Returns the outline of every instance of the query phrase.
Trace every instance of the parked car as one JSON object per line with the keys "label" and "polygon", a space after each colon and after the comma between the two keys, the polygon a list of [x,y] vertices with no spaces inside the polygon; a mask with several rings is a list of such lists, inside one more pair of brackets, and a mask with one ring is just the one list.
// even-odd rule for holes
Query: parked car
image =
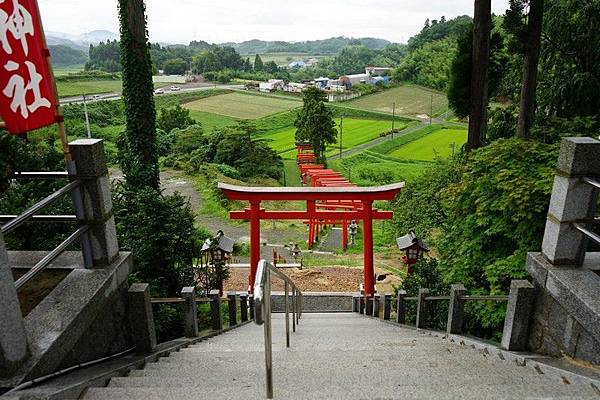
{"label": "parked car", "polygon": [[154,94],[158,95],[159,94],[164,94],[164,89],[160,88],[154,90]]}
{"label": "parked car", "polygon": [[181,90],[180,87],[176,86],[171,86],[170,89],[172,91],[179,91]]}
{"label": "parked car", "polygon": [[92,98],[93,101],[101,100],[99,99],[101,98],[100,95],[93,95]]}

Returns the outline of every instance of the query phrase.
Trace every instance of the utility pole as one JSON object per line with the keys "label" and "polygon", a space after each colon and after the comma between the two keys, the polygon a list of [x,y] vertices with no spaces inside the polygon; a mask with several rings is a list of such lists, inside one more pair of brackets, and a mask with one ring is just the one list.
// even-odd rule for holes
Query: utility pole
{"label": "utility pole", "polygon": [[342,147],[343,129],[343,121],[344,117],[342,114],[340,122],[340,138],[339,153],[339,157],[341,160],[342,156]]}
{"label": "utility pole", "polygon": [[430,107],[429,122],[430,127],[432,124],[433,106],[433,94],[431,94],[430,97]]}
{"label": "utility pole", "polygon": [[395,110],[396,104],[397,103],[393,102],[393,114],[392,123],[391,136],[392,141],[394,137],[395,121]]}
{"label": "utility pole", "polygon": [[88,138],[91,138],[91,133],[89,119],[87,105],[87,98],[86,94],[83,94],[83,100],[85,119],[86,123],[87,135]]}

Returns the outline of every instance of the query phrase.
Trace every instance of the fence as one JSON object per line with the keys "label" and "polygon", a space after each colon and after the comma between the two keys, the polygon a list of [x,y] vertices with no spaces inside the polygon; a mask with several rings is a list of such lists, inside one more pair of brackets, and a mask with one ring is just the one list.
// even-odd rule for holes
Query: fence
{"label": "fence", "polygon": [[442,301],[449,301],[446,330],[447,334],[459,334],[463,333],[465,303],[469,301],[498,301],[507,302],[507,308],[501,346],[507,350],[522,350],[526,349],[527,339],[528,323],[535,293],[534,288],[528,281],[520,280],[513,280],[511,285],[509,296],[489,295],[467,295],[465,287],[460,284],[452,285],[448,296],[430,296],[428,288],[420,288],[418,296],[408,297],[404,291],[399,291],[395,299],[391,294],[377,295],[373,297],[363,297],[357,294],[353,298],[353,312],[388,320],[391,319],[392,304],[396,303],[396,322],[400,324],[406,324],[406,310],[408,302],[417,301],[416,322],[416,329],[427,328],[432,307],[430,305],[435,302]]}

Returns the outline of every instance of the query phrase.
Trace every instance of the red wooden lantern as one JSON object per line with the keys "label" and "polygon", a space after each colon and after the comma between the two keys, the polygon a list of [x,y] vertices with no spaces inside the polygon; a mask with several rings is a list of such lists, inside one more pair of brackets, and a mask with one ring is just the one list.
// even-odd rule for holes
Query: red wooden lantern
{"label": "red wooden lantern", "polygon": [[414,264],[416,264],[421,257],[424,252],[428,252],[430,250],[427,246],[422,240],[418,239],[413,231],[410,231],[407,235],[397,238],[397,244],[399,249],[405,252],[405,255],[401,257],[404,262],[408,267],[408,274],[412,274]]}

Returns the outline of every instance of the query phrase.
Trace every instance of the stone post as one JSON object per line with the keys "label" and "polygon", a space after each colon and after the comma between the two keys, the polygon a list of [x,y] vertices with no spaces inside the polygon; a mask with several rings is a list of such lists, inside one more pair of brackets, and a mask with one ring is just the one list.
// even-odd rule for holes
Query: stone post
{"label": "stone post", "polygon": [[575,228],[572,223],[579,222],[590,228],[595,212],[598,191],[592,186],[582,181],[582,177],[600,175],[600,141],[592,138],[582,137],[571,137],[562,139],[556,174],[553,187],[542,246],[542,253],[552,264],[557,265],[582,266],[587,245],[587,237]]}
{"label": "stone post", "polygon": [[219,290],[210,290],[209,296],[211,300],[211,310],[212,330],[223,330],[223,320],[221,310],[221,300]]}
{"label": "stone post", "polygon": [[429,321],[428,308],[427,303],[425,299],[429,294],[429,289],[425,288],[420,288],[419,292],[417,308],[416,325],[417,328],[424,328],[428,326]]}
{"label": "stone post", "polygon": [[407,293],[403,290],[399,290],[397,296],[397,315],[396,322],[400,324],[405,324],[406,322],[406,302],[405,298]]}
{"label": "stone post", "polygon": [[353,295],[352,312],[354,312],[358,313],[360,308],[360,303],[359,305],[360,300],[360,296],[358,295]]}
{"label": "stone post", "polygon": [[1,231],[0,234],[0,322],[0,362],[0,378],[7,378],[13,375],[16,371],[27,359],[29,355],[29,350],[27,340],[27,335],[10,265],[9,266],[8,255]]}
{"label": "stone post", "polygon": [[254,320],[254,299],[252,294],[248,296],[249,312],[249,318],[252,320]]}
{"label": "stone post", "polygon": [[529,325],[535,298],[535,288],[531,283],[525,280],[512,280],[511,285],[504,326],[501,344],[501,347],[507,350],[512,350],[517,351],[526,349],[528,337]]}
{"label": "stone post", "polygon": [[462,332],[464,313],[464,307],[465,301],[459,297],[466,295],[466,290],[463,284],[451,284],[448,315],[447,326],[447,334],[461,334]]}
{"label": "stone post", "polygon": [[382,316],[384,320],[390,320],[391,310],[391,299],[392,295],[388,293],[385,293],[383,297],[383,301],[382,305],[383,309],[383,314]]}
{"label": "stone post", "polygon": [[370,296],[365,296],[365,315],[369,316],[373,316],[374,306],[374,297]]}
{"label": "stone post", "polygon": [[380,316],[381,302],[381,296],[380,294],[376,294],[374,297],[374,302],[373,317],[379,318]]}
{"label": "stone post", "polygon": [[363,295],[359,296],[359,313],[364,315],[365,313],[365,299]]}
{"label": "stone post", "polygon": [[240,306],[241,322],[245,322],[248,321],[248,296],[246,293],[242,293],[241,295],[240,293]]}
{"label": "stone post", "polygon": [[182,296],[185,300],[184,307],[184,335],[187,337],[198,337],[197,307],[195,297],[195,287],[184,287],[182,290]]}
{"label": "stone post", "polygon": [[91,245],[93,267],[101,268],[111,263],[118,256],[119,250],[112,207],[111,185],[109,179],[102,139],[78,139],[69,144],[77,170],[77,177],[82,180],[81,192],[83,203],[83,212],[84,222],[90,226],[89,235]]}
{"label": "stone post", "polygon": [[234,326],[238,324],[237,319],[237,304],[238,296],[236,292],[230,292],[228,295],[228,308],[229,322],[229,326]]}
{"label": "stone post", "polygon": [[155,350],[157,343],[155,328],[149,291],[149,285],[146,283],[135,283],[130,286],[128,293],[130,323],[132,331],[132,334],[137,352],[142,353],[148,353]]}

